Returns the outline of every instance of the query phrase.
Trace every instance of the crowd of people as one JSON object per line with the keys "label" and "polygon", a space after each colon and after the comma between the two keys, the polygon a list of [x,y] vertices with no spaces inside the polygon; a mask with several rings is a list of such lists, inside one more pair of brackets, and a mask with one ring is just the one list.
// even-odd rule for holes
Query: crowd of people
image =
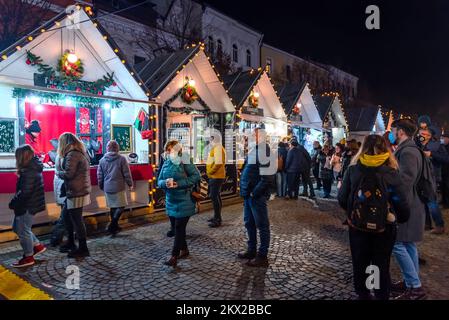
{"label": "crowd of people", "polygon": [[[335,144],[314,142],[311,154],[295,139],[284,139],[278,144],[276,168],[272,170],[273,153],[263,129],[257,127],[253,132],[254,143],[250,147],[240,174],[240,195],[243,199],[243,219],[247,234],[247,250],[236,256],[251,267],[267,267],[270,242],[270,229],[268,205],[272,190],[276,189],[278,196],[292,201],[300,196],[315,198],[315,190],[323,190],[322,198],[331,198],[332,187],[337,190],[339,203],[348,215],[344,223],[348,226],[353,268],[355,290],[360,299],[388,299],[393,295],[395,299],[418,300],[426,297],[419,274],[420,259],[417,244],[422,241],[425,228],[437,235],[444,233],[444,223],[438,199],[438,188],[441,192],[443,205],[449,206],[449,134],[443,134],[432,125],[428,117],[420,117],[418,125],[408,118],[394,121],[391,131],[382,136],[368,134],[362,143],[352,140]],[[60,251],[72,259],[89,256],[86,240],[86,229],[82,218],[83,208],[90,203],[91,186],[88,156],[82,142],[72,133],[64,133],[59,137],[54,184],[55,198],[61,209],[61,215],[53,230],[51,245],[60,247]],[[165,264],[175,268],[180,260],[190,255],[186,239],[186,230],[189,220],[198,210],[200,199],[198,190],[201,178],[200,173],[178,141],[172,140],[166,143],[157,179],[157,187],[165,191],[166,198],[165,205],[171,228],[166,236],[175,238],[171,254]],[[17,234],[25,254],[14,266],[23,267],[34,264],[34,257],[47,249],[31,231],[34,214],[45,210],[45,199],[42,172],[44,168],[29,144],[16,149],[16,157],[18,180],[16,193],[9,206],[15,213],[13,229]],[[127,159],[119,154],[119,146],[115,140],[107,144],[107,153],[100,162],[97,172],[100,189],[104,191],[111,218],[107,231],[113,235],[121,231],[118,222],[127,204],[126,188],[133,189],[133,183]],[[221,189],[226,177],[226,153],[221,142],[211,136],[207,162],[207,176],[214,215],[208,222],[211,228],[219,228],[222,222],[222,208]],[[390,277],[390,257],[394,255],[404,278],[398,282],[393,282]],[[367,272],[372,266],[379,269],[379,285],[373,288],[367,287]],[[62,243],[65,234],[68,241]],[[303,188],[300,194],[301,181]],[[316,184],[314,189],[313,176]]]}

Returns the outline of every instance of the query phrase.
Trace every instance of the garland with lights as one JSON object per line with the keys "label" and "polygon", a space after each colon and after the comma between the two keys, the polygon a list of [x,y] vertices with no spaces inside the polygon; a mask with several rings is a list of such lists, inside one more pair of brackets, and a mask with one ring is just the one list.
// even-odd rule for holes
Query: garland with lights
{"label": "garland with lights", "polygon": [[82,75],[84,71],[83,65],[80,59],[69,61],[70,52],[66,51],[63,56],[59,59],[58,66],[58,72],[52,67],[43,62],[42,58],[32,53],[31,51],[27,51],[27,57],[26,64],[37,67],[39,72],[46,78],[47,85],[49,88],[94,94],[101,96],[108,87],[117,85],[114,79],[114,73],[110,74],[108,73],[101,78],[93,82],[82,81],[78,79],[83,76]]}
{"label": "garland with lights", "polygon": [[184,91],[185,86],[179,90],[176,94],[165,102],[163,106],[166,109],[173,112],[179,112],[182,114],[190,114],[194,113],[203,114],[208,114],[212,113],[210,108],[202,98],[197,94],[197,97],[195,101],[196,101],[205,109],[203,110],[197,110],[190,107],[178,108],[172,107],[170,106],[180,95],[182,100],[182,95]]}
{"label": "garland with lights", "polygon": [[35,96],[39,98],[43,101],[49,103],[56,104],[60,103],[66,99],[72,100],[77,106],[82,107],[89,107],[96,106],[100,105],[106,101],[110,104],[112,108],[118,108],[122,106],[122,101],[112,100],[99,99],[94,97],[89,97],[73,95],[68,95],[57,93],[38,91],[33,90],[29,89],[17,88],[13,88],[13,98],[19,98],[24,99],[31,96]]}

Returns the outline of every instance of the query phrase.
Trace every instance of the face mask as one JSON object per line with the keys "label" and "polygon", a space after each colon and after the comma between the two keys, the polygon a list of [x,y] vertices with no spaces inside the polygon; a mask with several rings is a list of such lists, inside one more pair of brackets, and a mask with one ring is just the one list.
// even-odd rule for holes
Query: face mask
{"label": "face mask", "polygon": [[178,165],[181,163],[181,158],[178,153],[170,153],[169,156],[170,159],[173,164]]}
{"label": "face mask", "polygon": [[388,138],[390,143],[393,145],[395,145],[397,140],[394,134],[392,133],[394,132],[389,132]]}

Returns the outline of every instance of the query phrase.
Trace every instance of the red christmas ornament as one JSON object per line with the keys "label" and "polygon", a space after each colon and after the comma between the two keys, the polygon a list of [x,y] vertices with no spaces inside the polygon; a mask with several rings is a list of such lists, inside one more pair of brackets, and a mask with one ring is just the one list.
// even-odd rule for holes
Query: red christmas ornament
{"label": "red christmas ornament", "polygon": [[98,93],[99,96],[102,96],[102,92],[100,90]]}
{"label": "red christmas ornament", "polygon": [[26,62],[27,65],[31,65],[31,60],[29,59],[27,59]]}
{"label": "red christmas ornament", "polygon": [[112,84],[114,87],[118,85],[116,84],[118,83],[114,82]]}

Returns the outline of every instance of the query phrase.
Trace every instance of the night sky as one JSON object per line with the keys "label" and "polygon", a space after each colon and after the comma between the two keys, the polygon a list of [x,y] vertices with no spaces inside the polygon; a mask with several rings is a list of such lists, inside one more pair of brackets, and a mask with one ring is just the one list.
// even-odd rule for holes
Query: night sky
{"label": "night sky", "polygon": [[[427,113],[439,119],[440,124],[449,120],[449,31],[449,0],[390,0],[386,1],[372,0],[311,0],[307,1],[299,0],[292,1],[282,0],[263,2],[252,0],[210,0],[206,2],[218,9],[264,33],[265,42],[289,52],[321,62],[332,64],[359,77],[359,96],[365,100],[395,109],[400,112]],[[379,5],[381,17],[381,30],[367,30],[365,26],[366,15],[365,10],[369,4]]]}

